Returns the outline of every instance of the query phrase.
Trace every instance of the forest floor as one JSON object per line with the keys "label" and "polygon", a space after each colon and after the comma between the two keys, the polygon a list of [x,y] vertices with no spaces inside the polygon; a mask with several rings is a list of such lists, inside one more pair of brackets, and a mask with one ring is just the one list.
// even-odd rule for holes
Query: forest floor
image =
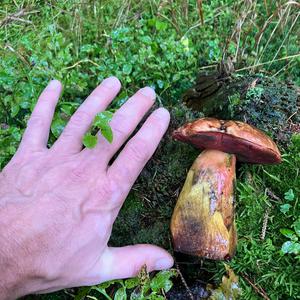
{"label": "forest floor", "polygon": [[[171,124],[167,133],[154,156],[144,169],[128,197],[114,226],[110,244],[116,246],[137,243],[154,243],[167,249],[175,256],[177,272],[150,276],[152,298],[134,298],[141,284],[122,281],[108,284],[92,290],[76,289],[40,296],[28,296],[27,299],[82,299],[79,293],[93,299],[191,299],[191,292],[196,300],[205,296],[207,287],[213,289],[219,286],[228,266],[238,278],[238,284],[241,291],[241,299],[300,299],[300,203],[300,145],[299,124],[291,123],[293,135],[282,144],[277,136],[283,159],[282,164],[273,166],[238,165],[236,217],[238,236],[237,253],[233,259],[225,263],[184,256],[174,253],[169,228],[171,215],[188,170],[199,153],[191,146],[171,140],[171,132],[180,125],[203,115],[204,112],[187,109],[182,100],[182,93],[193,85],[199,72],[216,70],[219,63],[229,57],[234,61],[236,78],[250,76],[267,77],[288,84],[300,85],[299,6],[295,1],[211,1],[143,1],[77,1],[1,0],[0,8],[0,170],[6,164],[16,150],[29,115],[39,94],[50,79],[55,78],[63,81],[64,91],[52,125],[49,146],[53,143],[63,128],[66,119],[102,79],[111,75],[117,76],[122,83],[122,91],[109,109],[114,112],[137,89],[147,85],[154,87],[157,94],[156,106],[164,106],[171,111]],[[263,93],[263,87],[249,94],[248,100],[258,99]],[[239,103],[229,102],[237,107]]]}

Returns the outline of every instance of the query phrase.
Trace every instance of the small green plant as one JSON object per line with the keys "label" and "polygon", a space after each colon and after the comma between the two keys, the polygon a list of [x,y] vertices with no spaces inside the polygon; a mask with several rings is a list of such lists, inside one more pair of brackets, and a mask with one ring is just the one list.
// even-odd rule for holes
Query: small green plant
{"label": "small green plant", "polygon": [[227,275],[222,277],[222,282],[218,288],[217,289],[213,289],[210,287],[207,288],[211,291],[211,297],[210,295],[209,300],[235,300],[240,298],[241,292],[238,281],[238,276],[236,276],[233,270],[226,264],[224,264],[226,269]]}
{"label": "small green plant", "polygon": [[247,90],[246,99],[246,101],[253,101],[258,102],[260,100],[263,93],[264,89],[261,87],[256,86],[256,87],[251,88]]}
{"label": "small green plant", "polygon": [[[292,189],[289,189],[284,195],[284,199],[290,202],[292,202],[293,201],[295,197],[294,193]],[[280,211],[285,214],[289,212],[289,211],[292,206],[290,203],[285,203],[280,206]]]}
{"label": "small green plant", "polygon": [[88,294],[90,299],[103,299],[99,298],[99,294],[105,297],[105,299],[112,300],[161,300],[165,299],[165,294],[170,290],[173,285],[172,281],[169,279],[177,275],[176,269],[165,270],[157,273],[154,277],[150,277],[149,272],[148,274],[147,270],[145,265],[141,270],[139,276],[134,278],[123,280],[116,280],[105,282],[99,285],[91,287],[85,287],[81,288],[75,297],[75,300],[80,300],[84,299]]}
{"label": "small green plant", "polygon": [[[283,228],[280,229],[280,233],[289,239],[288,241],[284,242],[284,243],[281,248],[281,254],[295,254],[297,258],[300,258],[298,255],[300,252],[300,216],[296,221],[292,223],[291,228],[293,229]],[[295,195],[292,189],[289,189],[289,191],[285,193],[284,199],[290,202],[296,201],[295,200]],[[285,214],[289,213],[291,208],[292,208],[292,204],[286,203],[282,205],[281,204],[280,211]]]}
{"label": "small green plant", "polygon": [[239,104],[240,105],[241,102],[239,93],[234,93],[234,94],[229,96],[228,98],[229,102],[228,109],[231,117],[233,118],[234,116],[235,110],[236,112],[236,108]]}
{"label": "small green plant", "polygon": [[100,131],[104,138],[110,143],[112,143],[113,139],[113,133],[109,123],[112,119],[113,113],[109,111],[105,111],[97,114],[89,131],[84,135],[83,139],[83,143],[85,147],[89,148],[93,148],[96,146],[97,142],[98,139],[96,134]]}

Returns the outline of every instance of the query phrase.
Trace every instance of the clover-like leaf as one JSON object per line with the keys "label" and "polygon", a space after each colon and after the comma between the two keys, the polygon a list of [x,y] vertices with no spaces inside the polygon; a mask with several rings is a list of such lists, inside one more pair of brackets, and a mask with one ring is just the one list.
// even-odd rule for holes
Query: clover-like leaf
{"label": "clover-like leaf", "polygon": [[84,135],[83,140],[83,145],[88,148],[92,149],[93,148],[97,145],[97,136],[92,135],[91,133],[88,133]]}
{"label": "clover-like leaf", "polygon": [[129,75],[132,71],[132,65],[130,64],[125,64],[122,69],[122,70],[124,74]]}
{"label": "clover-like leaf", "polygon": [[155,275],[155,276],[151,281],[150,285],[152,290],[153,291],[157,292],[163,289],[166,292],[168,292],[171,288],[173,284],[170,280],[170,278],[178,274],[176,272],[175,270],[164,270],[166,271],[161,271]]}
{"label": "clover-like leaf", "polygon": [[284,204],[280,206],[280,211],[285,214],[286,213],[288,212],[291,207],[291,205],[289,204]]}
{"label": "clover-like leaf", "polygon": [[281,252],[284,254],[291,253],[295,254],[299,254],[300,252],[300,243],[299,243],[292,241],[288,241],[286,242],[282,245]]}
{"label": "clover-like leaf", "polygon": [[293,201],[295,197],[294,193],[292,189],[290,189],[283,195],[285,195],[284,198],[289,201]]}

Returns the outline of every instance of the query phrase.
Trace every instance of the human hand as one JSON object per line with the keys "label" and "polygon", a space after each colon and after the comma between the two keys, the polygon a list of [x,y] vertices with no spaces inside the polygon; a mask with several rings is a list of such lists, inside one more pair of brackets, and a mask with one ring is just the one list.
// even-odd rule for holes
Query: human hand
{"label": "human hand", "polygon": [[146,264],[149,271],[172,267],[173,259],[164,249],[151,245],[139,245],[116,248],[107,246],[113,223],[127,195],[140,172],[152,155],[168,126],[170,114],[163,108],[157,109],[150,115],[141,128],[127,143],[116,159],[109,165],[111,158],[125,142],[154,102],[155,94],[153,90],[147,87],[140,90],[134,95],[115,113],[111,123],[114,138],[111,145],[99,134],[97,146],[93,149],[82,149],[82,137],[88,129],[97,113],[105,109],[120,90],[120,83],[114,76],[104,80],[91,94],[73,115],[59,138],[51,148],[47,148],[49,130],[56,104],[62,89],[61,84],[55,80],[50,82],[39,98],[31,117],[18,150],[12,159],[0,174],[0,262],[1,272],[0,299],[13,299],[29,293],[43,293],[70,287],[92,285],[109,280],[136,276],[141,267]]}

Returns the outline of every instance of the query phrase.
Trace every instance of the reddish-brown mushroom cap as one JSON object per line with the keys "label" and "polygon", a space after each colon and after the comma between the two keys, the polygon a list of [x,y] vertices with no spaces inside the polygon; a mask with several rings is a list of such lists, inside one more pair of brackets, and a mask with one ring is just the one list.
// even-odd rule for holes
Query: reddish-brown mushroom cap
{"label": "reddish-brown mushroom cap", "polygon": [[245,123],[237,121],[231,121],[220,120],[213,118],[202,118],[190,123],[189,122],[173,132],[173,137],[178,140],[191,144],[200,149],[213,149],[236,155],[238,160],[251,163],[268,164],[275,164],[281,162],[281,155],[276,145],[271,138],[257,128]]}

